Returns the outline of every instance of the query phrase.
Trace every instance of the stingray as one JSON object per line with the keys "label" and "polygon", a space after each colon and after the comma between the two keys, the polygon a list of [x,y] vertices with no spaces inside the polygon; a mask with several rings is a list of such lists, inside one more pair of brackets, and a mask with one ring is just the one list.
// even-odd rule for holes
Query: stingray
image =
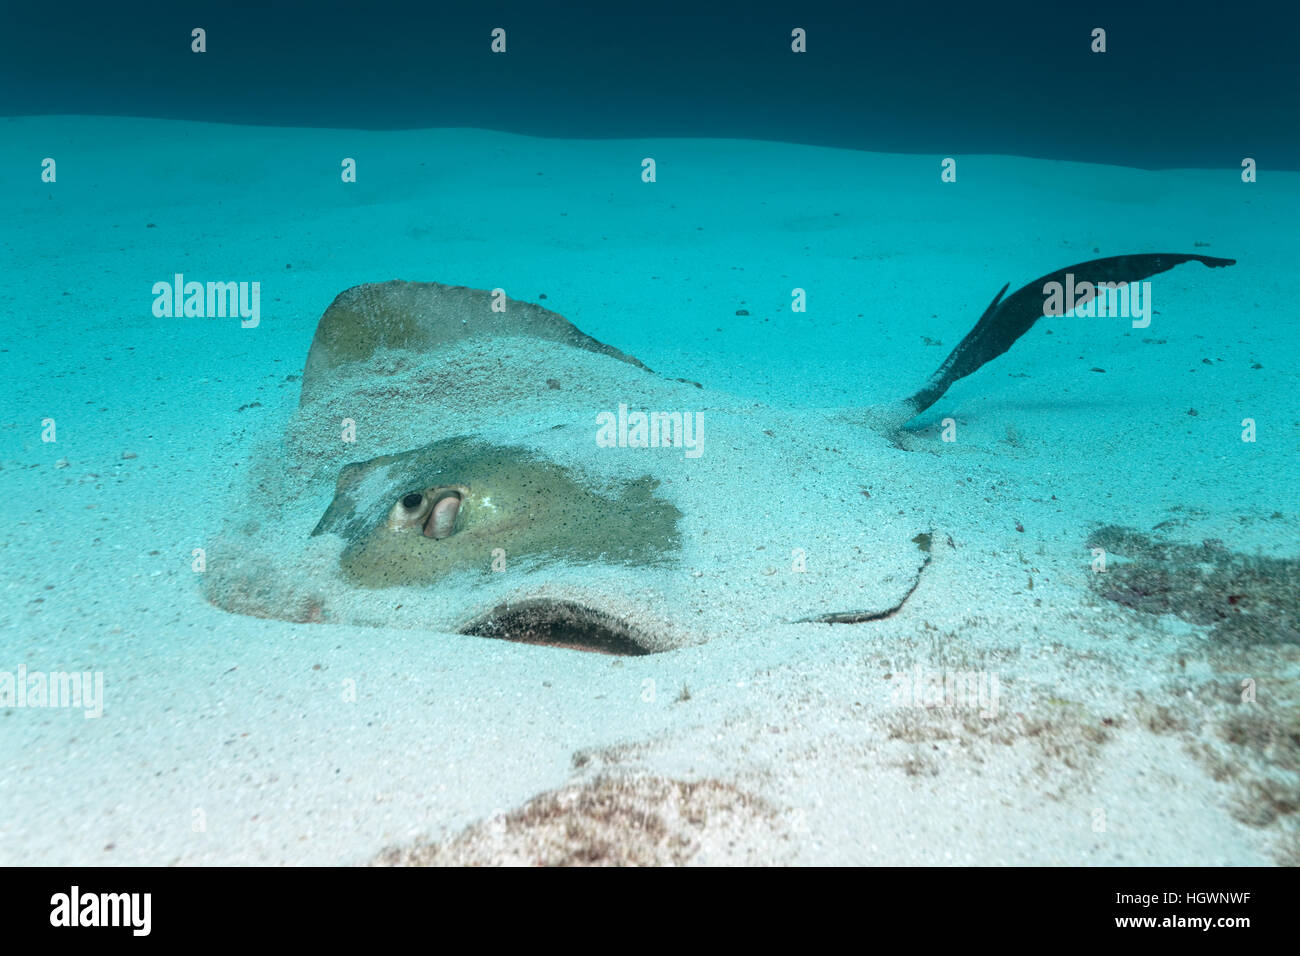
{"label": "stingray", "polygon": [[1043,316],[1052,289],[1070,288],[1075,309],[1101,294],[1192,261],[1219,268],[1235,261],[1191,254],[1140,254],[1092,260],[1049,273],[1006,297],[1007,283],[931,378],[905,399],[826,413],[774,408],[653,371],[634,357],[581,332],[561,314],[493,292],[405,280],[363,285],[343,291],[322,315],[303,368],[299,409],[259,462],[231,520],[210,547],[205,586],[210,601],[231,611],[290,620],[452,632],[623,654],[651,653],[717,638],[744,636],[776,623],[857,625],[894,615],[916,589],[941,539],[943,489],[932,457],[908,452],[905,425],[940,399],[951,386],[1005,352]]}

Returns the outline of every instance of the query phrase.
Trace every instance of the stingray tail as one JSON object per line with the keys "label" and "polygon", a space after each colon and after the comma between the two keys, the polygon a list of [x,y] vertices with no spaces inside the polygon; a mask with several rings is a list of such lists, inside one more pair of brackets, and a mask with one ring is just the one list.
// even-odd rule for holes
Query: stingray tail
{"label": "stingray tail", "polygon": [[1009,283],[999,291],[974,327],[961,341],[924,385],[910,397],[889,405],[875,406],[867,411],[872,426],[893,430],[929,408],[956,382],[1005,352],[1044,315],[1048,286],[1055,282],[1062,288],[1091,286],[1091,292],[1076,295],[1070,307],[1081,305],[1095,297],[1099,285],[1137,282],[1187,261],[1198,261],[1211,268],[1233,265],[1236,260],[1192,254],[1165,254],[1161,253],[1106,257],[1066,267],[1035,280],[1004,299]]}

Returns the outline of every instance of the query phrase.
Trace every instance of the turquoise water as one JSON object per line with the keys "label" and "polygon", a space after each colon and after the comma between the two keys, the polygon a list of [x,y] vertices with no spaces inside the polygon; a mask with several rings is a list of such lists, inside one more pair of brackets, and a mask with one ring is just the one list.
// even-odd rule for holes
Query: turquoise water
{"label": "turquoise water", "polygon": [[[343,97],[338,127],[281,117],[293,89],[238,117],[240,83],[219,115],[176,90],[136,109],[128,76],[77,108],[59,83],[0,124],[0,233],[7,258],[1,622],[0,859],[8,863],[327,863],[572,861],[586,851],[564,835],[594,829],[629,862],[1224,864],[1294,863],[1297,523],[1294,229],[1300,194],[1279,130],[1243,107],[1189,148],[1183,106],[1173,103],[1141,143],[1119,131],[1072,152],[1049,133],[996,148],[953,120],[954,148],[936,148],[922,106],[876,141],[836,139],[836,121],[796,134],[761,122],[779,110],[760,95],[703,129],[666,104],[602,128],[534,110],[529,123],[357,120]],[[1147,317],[1050,316],[901,429],[882,427],[877,410],[917,392],[1001,289],[1097,257],[1154,252],[1232,258],[1227,268],[1188,263],[1151,277]],[[390,322],[448,320],[428,299],[375,313],[388,349],[347,363],[306,403],[300,393],[318,321],[342,291],[396,279],[503,292],[510,310],[538,305],[653,371],[464,309],[465,338],[404,346]],[[338,571],[348,537],[311,533],[328,509],[357,516],[357,540],[382,533],[403,496],[456,488],[464,512],[374,550],[402,562],[491,527],[466,567],[402,590],[358,588]],[[338,488],[347,467],[462,435],[519,457],[470,456],[445,473],[428,465]],[[690,417],[700,452],[601,442],[598,421],[622,408]],[[663,846],[571,812],[527,812],[548,794],[599,796],[666,821]],[[242,287],[244,315],[170,309],[176,278]],[[1003,93],[1007,116],[1033,112],[1034,90]],[[520,482],[543,492],[511,513]],[[572,649],[617,637],[613,655]]]}

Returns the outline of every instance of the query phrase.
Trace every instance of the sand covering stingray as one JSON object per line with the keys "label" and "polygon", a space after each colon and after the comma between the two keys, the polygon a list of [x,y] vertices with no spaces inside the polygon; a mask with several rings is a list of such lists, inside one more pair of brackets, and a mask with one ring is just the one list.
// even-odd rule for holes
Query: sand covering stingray
{"label": "sand covering stingray", "polygon": [[[233,611],[305,621],[415,627],[648,653],[773,623],[843,614],[886,614],[904,601],[929,553],[914,540],[931,522],[892,493],[861,494],[888,473],[900,489],[923,466],[873,432],[829,419],[810,430],[808,413],[789,414],[655,375],[635,360],[586,336],[553,312],[512,300],[496,313],[490,293],[431,284],[392,282],[348,290],[325,312],[304,369],[301,405],[284,432],[256,461],[253,489],[238,501],[238,517],[208,549],[207,594],[214,603]],[[664,424],[661,447],[602,447],[597,441],[601,412],[616,420],[622,403],[627,414],[662,412],[673,426],[689,414],[695,452]],[[456,513],[431,529],[437,508]],[[456,494],[459,506],[433,500]]]}
{"label": "sand covering stingray", "polygon": [[1042,315],[1042,285],[1071,273],[1081,281],[1136,281],[1189,260],[1220,267],[1233,261],[1194,255],[1153,254],[1093,260],[1043,277],[1003,300],[1006,286],[925,387],[907,400],[847,413],[789,412],[657,375],[635,359],[586,335],[557,313],[478,290],[396,281],[345,290],[322,316],[304,367],[300,406],[285,430],[254,463],[251,487],[238,498],[236,517],[209,547],[205,585],[210,601],[231,611],[301,621],[421,628],[627,653],[654,652],[787,622],[861,623],[901,608],[930,560],[947,475],[932,456],[904,453],[895,439],[898,426],[934,402],[954,382],[1003,352]]}

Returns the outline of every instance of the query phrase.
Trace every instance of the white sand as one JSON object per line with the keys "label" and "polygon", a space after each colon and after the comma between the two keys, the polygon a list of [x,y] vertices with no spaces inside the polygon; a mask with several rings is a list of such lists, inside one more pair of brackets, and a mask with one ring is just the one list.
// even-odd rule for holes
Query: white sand
{"label": "white sand", "polygon": [[[1246,826],[1253,784],[1279,774],[1295,756],[1227,740],[1242,677],[1257,681],[1263,723],[1296,712],[1296,646],[1219,647],[1205,630],[1101,601],[1086,588],[1089,529],[1112,522],[1144,530],[1173,519],[1172,540],[1222,539],[1233,551],[1297,556],[1300,440],[1294,409],[1299,175],[1268,172],[1245,186],[1235,170],[1151,172],[995,157],[959,158],[959,183],[939,184],[938,157],[886,156],[738,141],[558,142],[473,131],[398,133],[273,130],[105,118],[5,118],[0,227],[8,263],[3,474],[3,671],[100,670],[107,684],[104,717],[36,707],[0,709],[0,863],[360,863],[389,846],[446,838],[552,790],[617,772],[725,782],[771,809],[740,828],[696,822],[697,862],[1255,864],[1295,857],[1291,816]],[[862,626],[784,625],[651,657],[623,660],[430,632],[286,623],[229,615],[204,603],[189,557],[218,531],[229,492],[243,487],[249,456],[288,422],[315,320],[337,292],[359,282],[407,278],[494,288],[543,304],[656,369],[775,406],[853,407],[910,393],[973,323],[997,289],[1094,256],[1157,250],[1237,257],[1227,271],[1187,264],[1152,280],[1159,314],[1145,331],[1118,320],[1049,319],[1004,357],[958,385],[921,423],[958,420],[956,445],[919,430],[934,477],[904,488],[879,484],[949,518],[922,586],[895,618]],[[262,325],[247,331],[232,319],[153,319],[151,285],[179,271],[191,278],[262,282]],[[998,674],[1003,694],[998,718],[899,706],[889,677],[916,667]],[[339,183],[341,157],[357,157],[360,182]],[[39,160],[57,158],[59,183],[39,183]],[[790,289],[808,289],[809,313],[790,314]],[[659,183],[640,183],[641,157],[658,159]],[[57,420],[58,443],[40,442],[42,418]],[[1258,442],[1239,441],[1244,417],[1257,420]]]}

